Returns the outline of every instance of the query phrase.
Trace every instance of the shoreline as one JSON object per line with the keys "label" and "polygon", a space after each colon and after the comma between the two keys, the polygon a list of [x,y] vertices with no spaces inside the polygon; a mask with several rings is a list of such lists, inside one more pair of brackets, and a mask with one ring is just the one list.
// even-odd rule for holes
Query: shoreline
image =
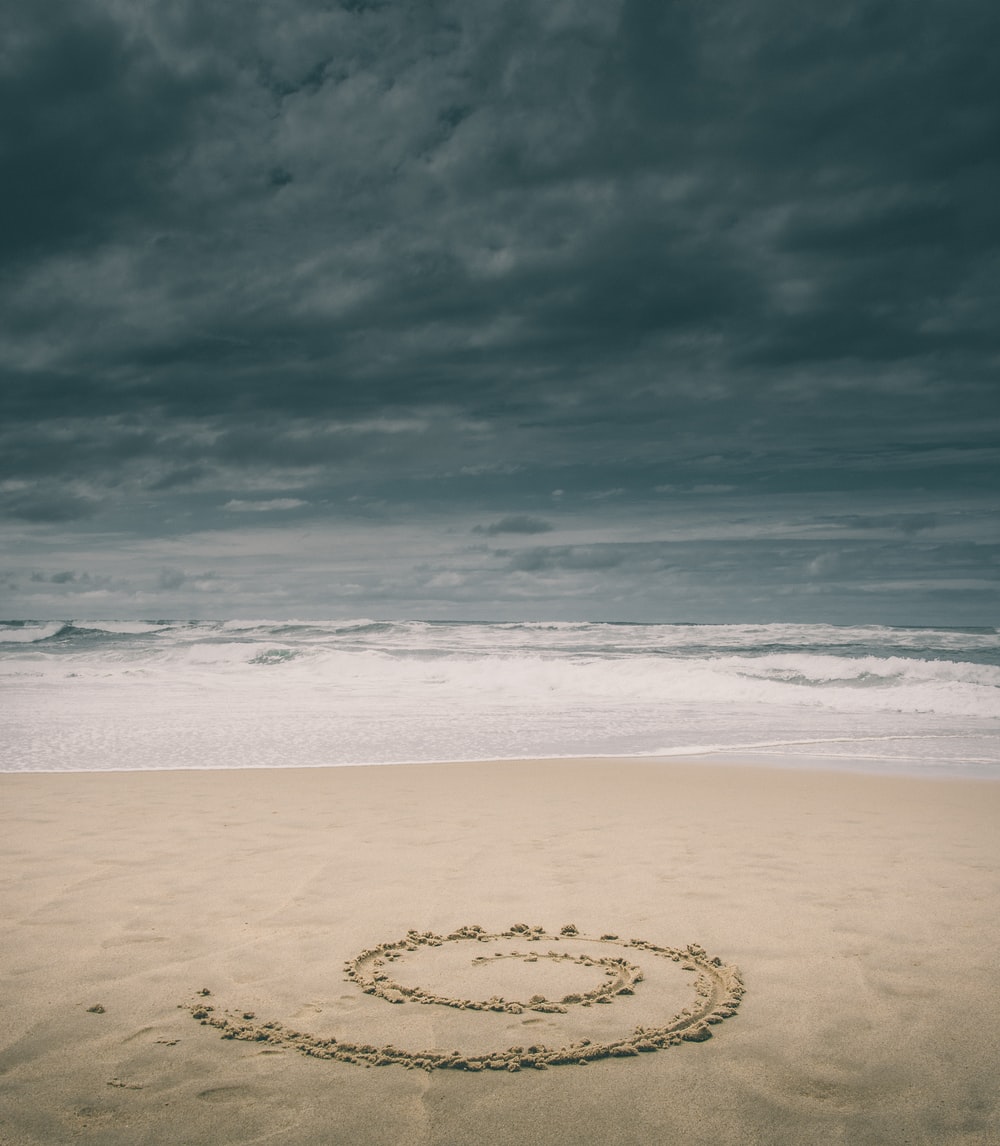
{"label": "shoreline", "polygon": [[109,767],[99,768],[5,769],[0,764],[0,776],[117,775],[175,773],[207,773],[279,772],[428,767],[479,767],[577,762],[634,765],[728,768],[808,774],[823,773],[863,777],[940,780],[968,780],[987,783],[1000,782],[1000,771],[993,762],[983,762],[981,772],[964,765],[934,764],[908,768],[887,765],[880,767],[876,763],[887,758],[857,756],[846,754],[786,754],[769,756],[763,752],[721,750],[703,753],[631,753],[588,755],[579,754],[445,759],[424,759],[297,764],[293,765],[254,764],[195,767],[188,765],[165,765],[152,768]]}
{"label": "shoreline", "polygon": [[[394,1143],[516,1142],[605,1144],[649,1141],[796,1146],[802,1141],[986,1146],[1000,1114],[994,1076],[1000,1056],[1000,1000],[994,987],[1000,936],[1000,788],[991,779],[873,774],[640,757],[359,766],[0,774],[4,989],[0,1006],[0,1118],[7,1146],[81,1142],[112,1146],[183,1139],[194,1146],[252,1141]],[[691,944],[739,971],[746,992],[736,1013],[711,1028],[712,1038],[542,1070],[409,1069],[324,1059],[302,1049],[300,1033],[353,1045],[471,1052],[486,1061],[494,1049],[581,1041],[612,1046],[639,1027],[657,1030],[688,1001],[690,973],[632,940],[682,952]],[[496,989],[527,1006],[499,1014],[369,996],[343,974],[346,963],[414,931],[444,940],[404,950],[392,982],[450,1000],[488,998]],[[640,968],[645,978],[608,1005],[535,1013],[529,998],[541,981],[585,999],[599,971],[571,935],[569,963],[557,959],[567,924]],[[232,1037],[191,1017],[199,999],[216,1010],[282,1037]],[[448,936],[473,925],[485,928],[484,960],[470,960]],[[536,926],[550,942],[524,942]]]}

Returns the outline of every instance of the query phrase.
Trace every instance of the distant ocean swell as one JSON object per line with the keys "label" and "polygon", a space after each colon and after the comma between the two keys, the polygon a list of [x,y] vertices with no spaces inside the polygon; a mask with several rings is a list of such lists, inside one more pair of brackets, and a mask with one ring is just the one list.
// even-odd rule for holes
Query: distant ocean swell
{"label": "distant ocean swell", "polygon": [[340,621],[24,621],[0,623],[0,675],[5,733],[0,768],[7,771],[345,765],[349,764],[587,755],[718,756],[898,771],[1000,776],[1000,632],[996,629],[909,629],[873,626],[386,622],[364,619]]}

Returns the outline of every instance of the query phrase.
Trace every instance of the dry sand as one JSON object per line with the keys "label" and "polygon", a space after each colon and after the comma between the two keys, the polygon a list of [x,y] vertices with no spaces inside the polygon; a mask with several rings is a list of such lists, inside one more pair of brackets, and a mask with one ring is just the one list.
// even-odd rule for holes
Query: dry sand
{"label": "dry sand", "polygon": [[262,1143],[457,1143],[968,1144],[1000,1143],[1000,784],[636,761],[564,761],[294,770],[0,776],[0,969],[0,1146]]}

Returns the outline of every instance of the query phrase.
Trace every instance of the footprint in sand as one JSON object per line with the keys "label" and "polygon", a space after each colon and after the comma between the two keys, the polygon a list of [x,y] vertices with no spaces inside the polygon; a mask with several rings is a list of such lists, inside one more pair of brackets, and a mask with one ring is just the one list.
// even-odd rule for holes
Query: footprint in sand
{"label": "footprint in sand", "polygon": [[212,1088],[200,1092],[195,1096],[200,1100],[212,1103],[238,1103],[247,1102],[254,1094],[253,1088],[240,1085],[231,1085]]}

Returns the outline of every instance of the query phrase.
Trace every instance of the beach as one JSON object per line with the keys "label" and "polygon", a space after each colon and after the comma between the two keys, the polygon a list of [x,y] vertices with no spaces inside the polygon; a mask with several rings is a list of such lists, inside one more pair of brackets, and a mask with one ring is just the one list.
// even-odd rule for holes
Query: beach
{"label": "beach", "polygon": [[[645,759],[555,759],[466,764],[0,775],[2,1022],[0,1026],[0,1144],[14,1146],[66,1143],[425,1143],[986,1144],[998,1141],[1000,1038],[1000,784],[990,780],[922,778]],[[726,973],[731,990],[687,1026],[697,1037],[636,1039],[634,1031],[668,1032],[705,1001],[702,981]],[[560,1012],[537,1002],[567,1000]]]}

